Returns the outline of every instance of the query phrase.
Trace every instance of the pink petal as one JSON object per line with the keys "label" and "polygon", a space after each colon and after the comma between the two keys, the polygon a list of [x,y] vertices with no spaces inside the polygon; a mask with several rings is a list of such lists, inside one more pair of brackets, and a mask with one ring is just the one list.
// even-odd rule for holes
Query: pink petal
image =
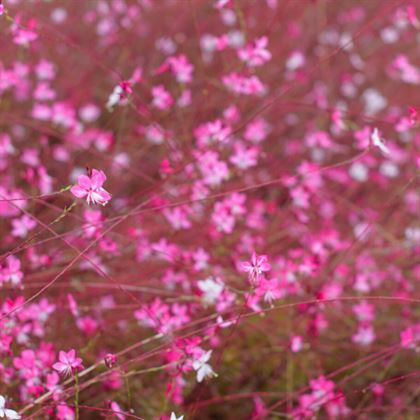
{"label": "pink petal", "polygon": [[103,189],[101,189],[98,193],[100,196],[102,201],[108,201],[110,200],[112,196],[107,191]]}
{"label": "pink petal", "polygon": [[67,356],[66,352],[62,351],[60,351],[59,354],[59,358],[60,362],[64,363],[65,365],[67,362]]}
{"label": "pink petal", "polygon": [[60,362],[57,362],[52,365],[52,366],[55,370],[60,371],[64,370],[66,368],[66,364],[65,366],[64,364]]}
{"label": "pink petal", "polygon": [[95,169],[94,168],[92,172],[91,183],[92,189],[97,189],[101,187],[104,183],[106,179],[106,176],[104,172],[103,171],[99,171]]}
{"label": "pink petal", "polygon": [[90,189],[92,185],[91,178],[90,178],[86,175],[79,175],[78,178],[78,185],[84,189],[88,190]]}
{"label": "pink petal", "polygon": [[77,185],[74,185],[70,190],[72,194],[78,198],[82,198],[86,196],[87,194],[87,190]]}
{"label": "pink petal", "polygon": [[255,252],[252,254],[251,263],[254,265],[256,265],[258,260],[257,259],[257,254]]}
{"label": "pink petal", "polygon": [[68,359],[70,362],[74,360],[75,358],[76,353],[74,349],[72,349],[68,351],[67,355]]}
{"label": "pink petal", "polygon": [[248,262],[241,262],[240,265],[240,267],[243,271],[248,272],[252,270],[252,265]]}

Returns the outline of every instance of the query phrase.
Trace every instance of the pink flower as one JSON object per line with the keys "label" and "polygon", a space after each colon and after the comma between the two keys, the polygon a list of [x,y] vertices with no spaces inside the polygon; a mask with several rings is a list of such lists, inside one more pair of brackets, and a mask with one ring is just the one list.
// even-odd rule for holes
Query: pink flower
{"label": "pink flower", "polygon": [[238,55],[241,61],[245,62],[249,67],[254,67],[261,66],[270,60],[272,56],[269,50],[266,48],[268,43],[268,39],[265,35],[252,43],[243,48],[238,51]]}
{"label": "pink flower", "polygon": [[83,175],[79,175],[77,185],[73,186],[71,189],[72,194],[78,198],[82,198],[87,197],[88,204],[92,203],[95,204],[97,203],[102,205],[106,205],[111,198],[111,194],[108,193],[102,186],[106,180],[106,176],[103,171],[94,169],[93,168],[91,176]]}
{"label": "pink flower", "polygon": [[22,218],[12,220],[12,226],[13,228],[11,234],[16,237],[24,238],[28,235],[29,231],[35,228],[36,224],[35,220],[32,219],[29,215],[25,214],[21,217]]}
{"label": "pink flower", "polygon": [[248,273],[251,284],[255,285],[261,277],[263,273],[269,271],[271,267],[267,260],[267,255],[262,255],[258,256],[255,252],[252,255],[250,263],[249,261],[240,263],[240,269]]}
{"label": "pink flower", "polygon": [[185,55],[181,54],[181,55],[168,58],[167,62],[171,68],[172,72],[175,74],[176,78],[179,83],[187,83],[191,82],[192,78],[193,67]]}
{"label": "pink flower", "polygon": [[419,348],[420,338],[420,324],[416,325],[414,325],[407,328],[403,331],[400,334],[400,338],[401,346],[404,348],[417,350]]}
{"label": "pink flower", "polygon": [[59,420],[74,420],[75,416],[73,409],[69,407],[63,403],[60,403],[57,407],[57,414],[56,412],[57,418]]}
{"label": "pink flower", "polygon": [[249,77],[243,76],[237,73],[233,72],[226,75],[222,77],[222,82],[226,87],[229,90],[237,94],[250,95],[263,95],[267,89],[258,77],[254,75]]}
{"label": "pink flower", "polygon": [[173,99],[169,92],[167,91],[163,85],[157,85],[159,86],[154,86],[152,89],[152,94],[153,98],[152,105],[156,108],[160,110],[165,110],[169,108],[173,105]]}
{"label": "pink flower", "polygon": [[362,346],[367,346],[371,344],[375,339],[376,338],[374,330],[372,326],[368,325],[359,325],[359,327],[357,331],[352,337],[352,341]]}
{"label": "pink flower", "polygon": [[59,351],[59,362],[54,363],[52,367],[64,376],[70,375],[75,369],[82,367],[82,359],[76,357],[76,352],[73,348],[66,353],[65,351]]}

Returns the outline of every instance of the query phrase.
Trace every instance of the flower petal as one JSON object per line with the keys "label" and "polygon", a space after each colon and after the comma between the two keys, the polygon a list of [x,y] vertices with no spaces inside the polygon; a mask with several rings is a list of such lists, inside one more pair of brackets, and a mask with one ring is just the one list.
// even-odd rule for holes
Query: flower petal
{"label": "flower petal", "polygon": [[82,198],[86,196],[87,195],[87,191],[83,188],[78,185],[74,185],[70,190],[72,194],[78,198]]}
{"label": "flower petal", "polygon": [[91,178],[90,178],[86,175],[79,175],[78,178],[78,185],[82,188],[87,190],[91,188],[92,185]]}
{"label": "flower petal", "polygon": [[106,180],[106,176],[104,172],[103,171],[99,171],[95,169],[94,168],[92,172],[91,183],[91,188],[97,190],[95,189],[99,189],[103,185]]}

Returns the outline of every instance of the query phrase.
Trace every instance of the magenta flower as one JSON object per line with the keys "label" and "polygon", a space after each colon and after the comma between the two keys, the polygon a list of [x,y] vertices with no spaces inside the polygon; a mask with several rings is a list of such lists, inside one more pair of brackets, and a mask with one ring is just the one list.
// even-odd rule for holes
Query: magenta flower
{"label": "magenta flower", "polygon": [[78,198],[82,198],[86,197],[88,204],[92,203],[94,204],[99,203],[97,204],[105,205],[111,198],[111,194],[108,193],[102,186],[106,180],[106,176],[104,172],[100,170],[93,169],[91,176],[83,175],[79,175],[77,185],[74,185],[70,190],[72,194]]}
{"label": "magenta flower", "polygon": [[82,359],[77,357],[76,356],[76,352],[73,348],[66,353],[65,351],[59,351],[59,362],[54,363],[52,367],[64,376],[70,375],[74,370],[82,367]]}

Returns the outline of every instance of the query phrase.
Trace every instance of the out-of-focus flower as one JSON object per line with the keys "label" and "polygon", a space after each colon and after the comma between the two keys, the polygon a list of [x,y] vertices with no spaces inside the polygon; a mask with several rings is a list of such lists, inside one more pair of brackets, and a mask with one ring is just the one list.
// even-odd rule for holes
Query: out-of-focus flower
{"label": "out-of-focus flower", "polygon": [[213,371],[213,370],[211,366],[207,363],[210,359],[212,352],[212,350],[208,350],[210,351],[205,352],[201,357],[193,361],[193,365],[192,363],[193,368],[197,373],[197,382],[202,382],[204,378],[210,378],[218,375]]}
{"label": "out-of-focus flower", "polygon": [[22,417],[14,410],[6,408],[5,403],[5,397],[4,397],[0,395],[0,418],[13,419],[19,419]]}

